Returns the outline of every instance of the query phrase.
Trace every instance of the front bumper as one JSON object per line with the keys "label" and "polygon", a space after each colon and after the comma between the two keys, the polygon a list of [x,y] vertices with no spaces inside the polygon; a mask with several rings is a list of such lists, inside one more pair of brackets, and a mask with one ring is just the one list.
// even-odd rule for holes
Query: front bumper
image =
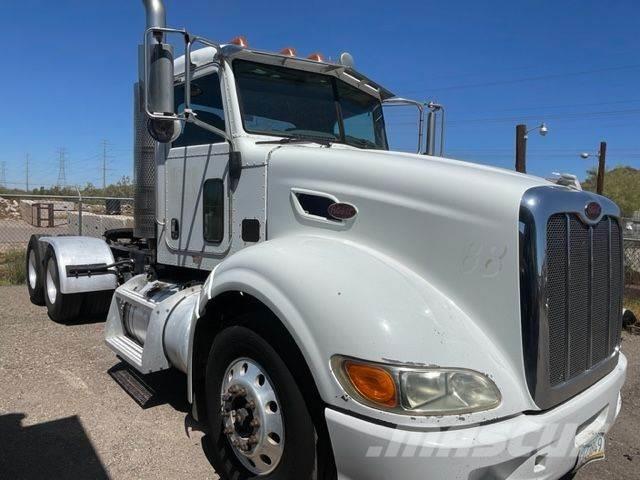
{"label": "front bumper", "polygon": [[517,479],[556,479],[573,469],[576,463],[579,447],[588,441],[598,432],[607,432],[617,417],[620,407],[620,390],[625,380],[627,361],[622,353],[616,368],[607,376],[585,391],[554,409],[538,414],[522,414],[505,420],[474,426],[444,429],[417,427],[413,430],[401,429],[368,421],[328,408],[325,413],[337,467],[339,480],[409,480],[430,478],[479,480],[484,478]]}

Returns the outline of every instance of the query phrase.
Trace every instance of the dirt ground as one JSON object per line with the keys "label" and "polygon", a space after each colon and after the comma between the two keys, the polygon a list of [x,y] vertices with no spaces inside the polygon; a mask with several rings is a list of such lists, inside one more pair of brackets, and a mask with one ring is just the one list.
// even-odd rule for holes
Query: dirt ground
{"label": "dirt ground", "polygon": [[[186,378],[175,372],[161,372],[148,379],[159,395],[161,402],[156,406],[142,410],[116,383],[106,372],[120,362],[103,343],[103,322],[65,326],[49,321],[44,308],[30,305],[25,287],[0,287],[0,479],[218,479],[207,461],[202,441],[203,433],[191,418],[186,400]],[[623,409],[617,424],[608,436],[607,460],[584,467],[577,479],[640,479],[640,336],[624,335],[623,350],[629,359],[629,372],[623,395]]]}

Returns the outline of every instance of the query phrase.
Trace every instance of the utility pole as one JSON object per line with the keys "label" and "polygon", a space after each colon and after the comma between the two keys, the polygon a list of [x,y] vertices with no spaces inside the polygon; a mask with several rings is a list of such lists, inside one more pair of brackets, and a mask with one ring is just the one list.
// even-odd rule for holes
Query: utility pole
{"label": "utility pole", "polygon": [[516,155],[515,168],[517,172],[526,173],[526,150],[528,135],[531,131],[537,130],[542,137],[546,136],[549,130],[545,123],[541,123],[541,124],[531,129],[527,129],[526,124],[520,124],[516,125]]}
{"label": "utility pole", "polygon": [[[607,143],[601,140],[598,153],[596,154],[598,157],[598,164],[596,180],[596,193],[603,196],[604,188],[604,180],[606,169],[606,157]],[[587,159],[595,154],[584,152],[579,155],[583,159]]]}
{"label": "utility pole", "polygon": [[603,195],[604,187],[605,166],[606,158],[606,153],[607,145],[605,141],[601,141],[599,150],[598,161],[597,183],[596,192],[601,195]]}
{"label": "utility pole", "polygon": [[523,124],[518,124],[516,127],[516,148],[515,171],[522,173],[526,173],[526,152],[527,130],[527,126]]}
{"label": "utility pole", "polygon": [[103,139],[102,144],[102,185],[103,193],[104,195],[104,191],[106,188],[106,182],[107,160],[107,141]]}
{"label": "utility pole", "polygon": [[62,187],[66,187],[66,167],[65,169],[66,158],[65,160],[66,151],[64,147],[59,149],[59,168],[57,186]]}
{"label": "utility pole", "polygon": [[3,160],[1,164],[0,177],[0,187],[3,187],[3,189],[6,185],[6,162],[4,161]]}
{"label": "utility pole", "polygon": [[26,155],[26,191],[28,194],[29,190],[29,170],[30,156],[28,152]]}

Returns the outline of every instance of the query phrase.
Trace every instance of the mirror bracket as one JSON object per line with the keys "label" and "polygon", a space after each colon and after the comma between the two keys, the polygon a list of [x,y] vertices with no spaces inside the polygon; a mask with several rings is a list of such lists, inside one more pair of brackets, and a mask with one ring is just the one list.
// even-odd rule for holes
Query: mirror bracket
{"label": "mirror bracket", "polygon": [[[192,35],[184,29],[180,29],[160,27],[152,27],[145,30],[143,43],[144,51],[144,111],[149,120],[156,125],[162,123],[159,121],[184,122],[190,122],[221,137],[230,142],[232,137],[226,132],[198,119],[196,114],[191,107],[191,84],[192,70],[191,53],[193,45],[197,43],[212,47],[216,49],[216,55],[219,55],[221,51],[220,45],[205,38]],[[150,36],[157,38],[157,36],[164,34],[176,34],[182,36],[184,40],[184,56],[185,60],[184,79],[184,91],[185,107],[183,114],[160,112],[151,112],[148,100],[149,96],[149,42]],[[159,141],[167,136],[156,138]]]}

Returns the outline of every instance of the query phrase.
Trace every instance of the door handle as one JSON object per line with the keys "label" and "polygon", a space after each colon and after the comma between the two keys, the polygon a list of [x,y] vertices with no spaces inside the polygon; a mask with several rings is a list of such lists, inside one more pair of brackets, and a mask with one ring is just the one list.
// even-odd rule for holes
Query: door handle
{"label": "door handle", "polygon": [[171,238],[176,241],[179,237],[179,224],[178,219],[172,217],[171,222],[171,228],[170,226]]}

